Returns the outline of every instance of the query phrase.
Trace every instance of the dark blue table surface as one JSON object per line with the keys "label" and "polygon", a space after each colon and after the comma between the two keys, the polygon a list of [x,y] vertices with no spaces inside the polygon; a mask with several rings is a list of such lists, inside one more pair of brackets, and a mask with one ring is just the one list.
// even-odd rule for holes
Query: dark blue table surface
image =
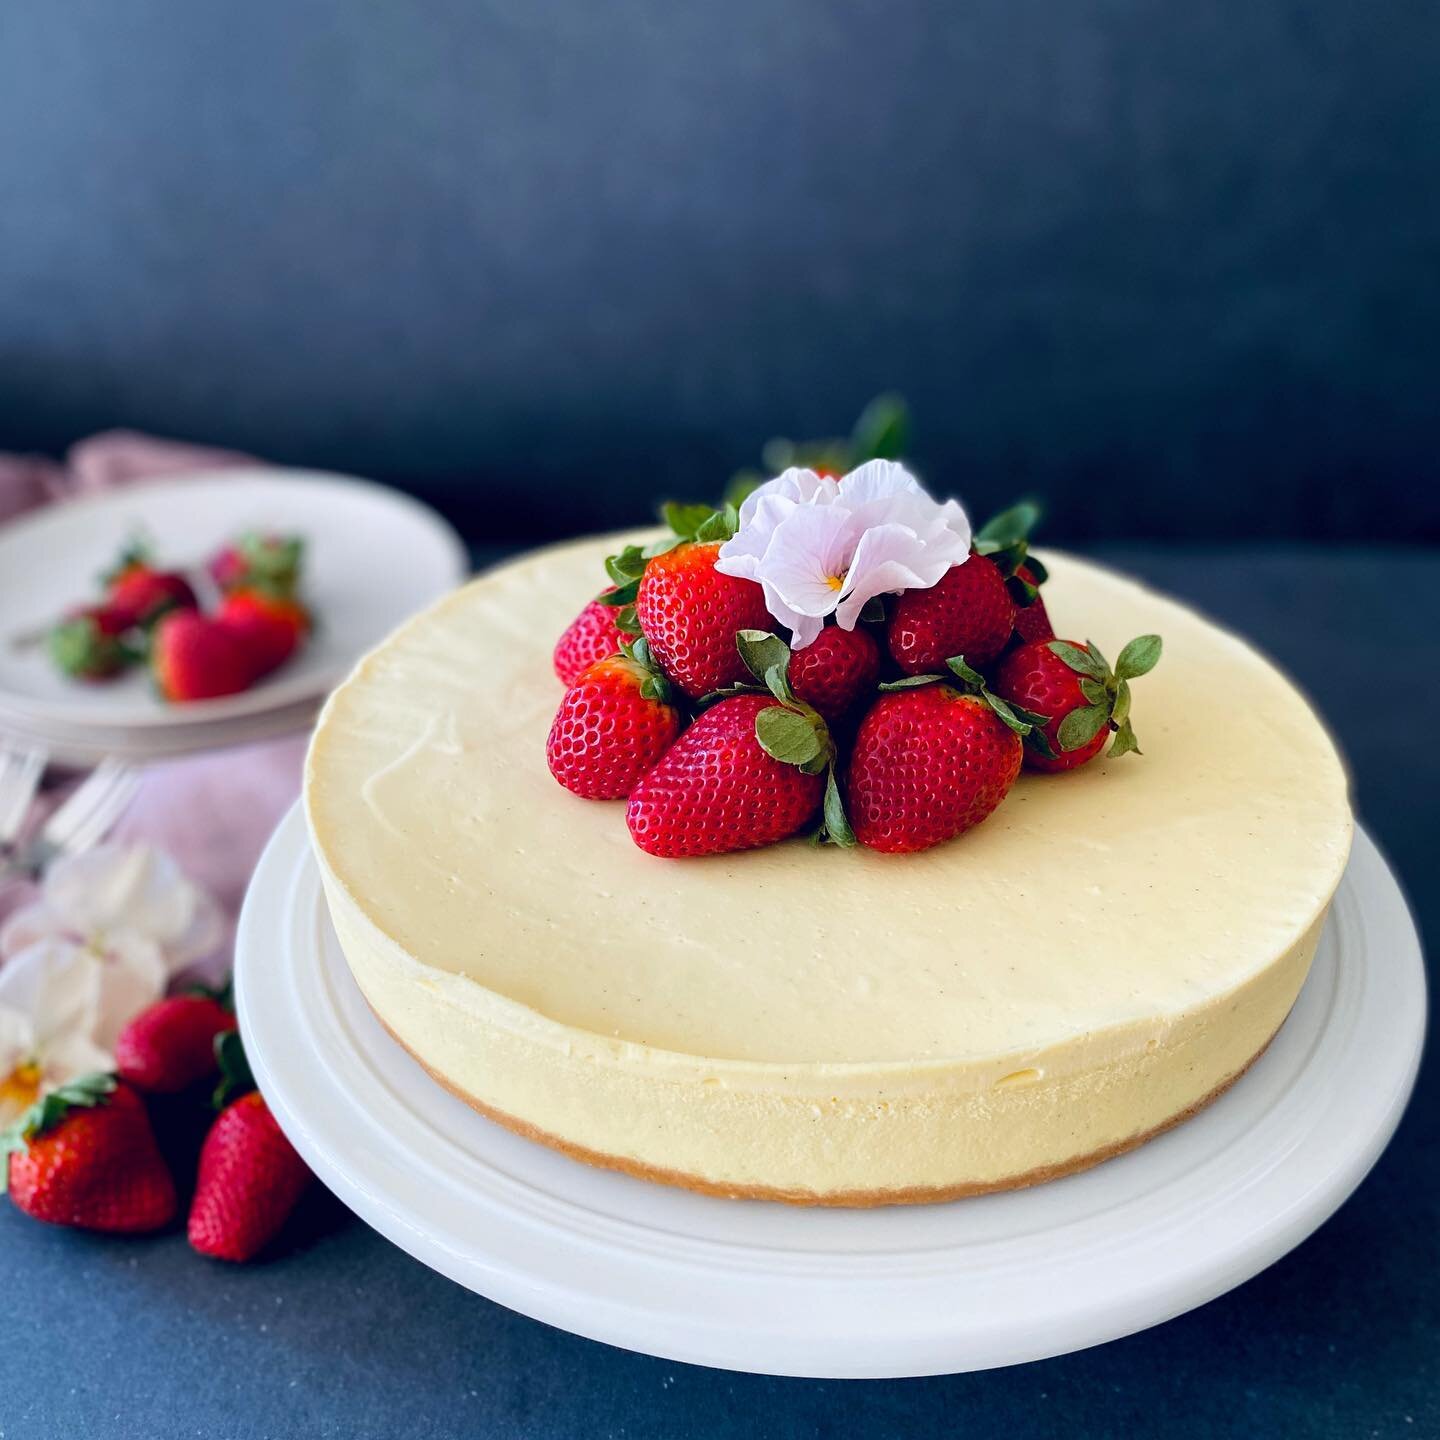
{"label": "dark blue table surface", "polygon": [[[1395,1141],[1357,1195],[1309,1241],[1256,1279],[1197,1311],[1152,1330],[1090,1351],[998,1372],[895,1382],[825,1383],[713,1372],[614,1350],[534,1323],[466,1292],[408,1257],[319,1194],[273,1260],[246,1268],[220,1267],[194,1257],[178,1233],[127,1242],[47,1228],[0,1205],[0,1440],[81,1440],[85,1437],[504,1437],[964,1435],[1013,1437],[1189,1436],[1411,1437],[1440,1435],[1440,1088],[1429,1064]],[[1440,927],[1433,873],[1440,851],[1434,817],[1440,779],[1433,729],[1440,710],[1440,639],[1436,639],[1440,552],[1124,548],[1107,556],[1205,608],[1255,639],[1301,680],[1339,735],[1353,767],[1359,810],[1405,881],[1422,930]]]}

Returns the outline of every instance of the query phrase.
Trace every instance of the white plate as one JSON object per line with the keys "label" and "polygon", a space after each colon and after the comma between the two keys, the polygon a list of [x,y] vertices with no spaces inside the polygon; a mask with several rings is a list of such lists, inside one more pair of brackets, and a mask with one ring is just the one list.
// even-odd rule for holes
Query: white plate
{"label": "white plate", "polygon": [[321,705],[318,697],[251,715],[199,725],[177,726],[142,726],[131,728],[75,727],[71,731],[49,723],[34,724],[0,713],[0,744],[42,750],[51,764],[88,769],[107,758],[139,765],[200,753],[252,744],[309,730]]}
{"label": "white plate", "polygon": [[[467,569],[465,550],[452,529],[432,510],[395,490],[347,477],[258,467],[233,469],[127,488],[38,511],[0,529],[0,708],[16,725],[68,727],[67,740],[84,742],[83,729],[194,726],[249,716],[318,698],[336,685],[356,659],[405,619],[460,581]],[[43,646],[17,650],[8,637],[47,625],[73,605],[97,598],[97,579],[133,535],[148,540],[159,563],[195,567],[226,541],[252,528],[301,534],[305,540],[304,596],[318,620],[311,642],[283,669],[242,694],[180,705],[167,704],[155,694],[146,674],[137,671],[108,684],[88,685],[70,680],[54,669]]]}
{"label": "white plate", "polygon": [[1389,1139],[1411,1091],[1424,1035],[1425,987],[1418,939],[1393,876],[1362,831],[1305,989],[1276,1042],[1241,1081],[1199,1116],[1130,1154],[1044,1187],[939,1205],[862,1211],[818,1210],[707,1198],[586,1167],[491,1124],[440,1088],[383,1032],[364,1004],[331,930],[299,809],[283,821],[258,867],[241,917],[236,956],[239,1016],[259,1083],[287,1134],[324,1181],[368,1222],[415,1257],[466,1286],[527,1315],[592,1338],[671,1359],[763,1373],[842,1378],[907,1376],[981,1369],[1066,1353],[1151,1326],[1219,1295],[1270,1264],[1319,1226],[1359,1184]]}

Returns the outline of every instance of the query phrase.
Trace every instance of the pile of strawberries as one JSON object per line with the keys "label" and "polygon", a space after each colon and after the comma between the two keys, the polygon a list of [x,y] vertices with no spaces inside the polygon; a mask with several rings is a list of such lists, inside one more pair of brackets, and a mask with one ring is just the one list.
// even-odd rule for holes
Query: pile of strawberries
{"label": "pile of strawberries", "polygon": [[161,696],[177,703],[242,692],[287,661],[311,633],[311,616],[298,597],[303,545],[297,537],[251,533],[223,546],[206,564],[206,584],[213,586],[219,599],[212,613],[203,612],[191,581],[181,571],[158,568],[143,546],[130,546],[102,580],[102,598],[71,611],[51,629],[48,639],[51,658],[64,674],[87,681],[110,680],[136,665],[147,664]]}
{"label": "pile of strawberries", "polygon": [[1130,719],[1130,681],[1152,669],[1161,655],[1160,637],[1145,635],[1125,646],[1112,667],[1094,643],[1056,639],[1040,591],[1047,572],[1028,547],[1037,509],[1022,503],[977,531],[971,553],[933,586],[872,600],[851,631],[829,622],[812,643],[793,653],[767,610],[761,585],[716,570],[717,552],[738,526],[735,508],[666,507],[673,536],[646,548],[631,546],[606,562],[612,585],[579,613],[555,646],[554,668],[567,687],[547,740],[548,767],[562,786],[587,800],[627,800],[627,827],[641,850],[663,857],[701,856],[768,845],[810,829],[816,841],[897,853],[923,850],[954,838],[993,814],[1025,766],[1047,774],[1073,770],[1098,756],[1112,734],[1111,756],[1139,751]]}
{"label": "pile of strawberries", "polygon": [[203,1255],[234,1261],[250,1260],[275,1237],[309,1185],[312,1175],[279,1128],[252,1082],[232,1013],[223,996],[195,993],[162,999],[133,1018],[115,1045],[116,1073],[85,1075],[43,1096],[0,1137],[0,1187],[24,1213],[50,1223],[116,1233],[144,1233],[164,1228],[174,1220],[180,1203],[174,1178],[158,1143],[147,1106],[173,1096],[183,1105],[197,1100],[194,1091],[221,1077],[210,1098],[219,1112],[204,1138],[187,1226],[190,1244]]}

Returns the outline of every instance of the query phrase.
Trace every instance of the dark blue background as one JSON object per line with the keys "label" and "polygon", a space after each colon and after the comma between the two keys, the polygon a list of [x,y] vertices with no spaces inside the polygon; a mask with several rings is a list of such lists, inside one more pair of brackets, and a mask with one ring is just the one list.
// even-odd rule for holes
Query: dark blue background
{"label": "dark blue background", "polygon": [[[744,0],[687,6],[670,0],[12,0],[0,9],[0,447],[59,451],[91,430],[122,424],[396,480],[439,502],[475,539],[525,541],[639,518],[659,493],[710,494],[771,435],[840,431],[875,391],[901,389],[915,406],[918,466],[981,512],[1025,489],[1050,499],[1053,536],[1088,542],[1258,639],[1312,691],[1353,761],[1358,804],[1435,931],[1440,693],[1436,553],[1332,542],[1440,540],[1440,185],[1440,9],[1430,0],[1218,0],[1184,7],[1165,0]],[[1440,1433],[1440,1101],[1432,1065],[1395,1143],[1355,1199],[1295,1255],[1203,1311],[1096,1351],[990,1375],[853,1385],[755,1379],[650,1361],[562,1335],[466,1294],[320,1202],[267,1265],[223,1270],[193,1257],[178,1234],[129,1243],[46,1229],[0,1205],[0,1438],[205,1437],[828,1437],[873,1435],[1405,1437]]]}
{"label": "dark blue background", "polygon": [[[649,1359],[563,1334],[483,1301],[407,1257],[332,1202],[304,1215],[273,1259],[248,1267],[222,1267],[190,1253],[180,1233],[144,1240],[107,1239],[44,1227],[0,1204],[0,1435],[5,1440],[278,1440],[462,1440],[817,1440],[966,1437],[982,1440],[1430,1440],[1440,1434],[1440,1069],[1429,1063],[1398,1135],[1360,1191],[1313,1239],[1242,1288],[1176,1321],[1089,1352],[987,1374],[882,1382],[828,1383],[737,1375]],[[1247,631],[1318,697],[1353,765],[1357,804],[1410,890],[1422,928],[1440,930],[1434,795],[1440,794],[1440,759],[1428,718],[1386,725],[1365,685],[1336,679],[1334,656],[1365,644],[1376,674],[1405,674],[1405,715],[1440,714],[1440,641],[1434,626],[1440,555],[1333,549],[1111,546],[1100,554]],[[1373,626],[1372,616],[1396,613],[1425,619],[1424,634]]]}
{"label": "dark blue background", "polygon": [[1440,9],[1430,0],[968,0],[740,0],[687,6],[670,0],[8,0],[0,30],[0,446],[55,450],[92,429],[122,423],[405,482],[441,502],[474,536],[526,538],[640,517],[659,492],[710,493],[770,435],[835,431],[880,389],[905,391],[920,422],[914,456],[929,479],[987,509],[1021,489],[1048,495],[1066,538],[1173,535],[1440,538],[1440,183]]}

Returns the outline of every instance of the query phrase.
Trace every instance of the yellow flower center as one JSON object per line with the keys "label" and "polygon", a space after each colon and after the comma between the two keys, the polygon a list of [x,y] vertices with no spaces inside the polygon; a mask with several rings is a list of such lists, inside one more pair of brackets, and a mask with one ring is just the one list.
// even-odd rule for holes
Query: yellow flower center
{"label": "yellow flower center", "polygon": [[42,1077],[39,1065],[27,1061],[18,1067],[0,1083],[0,1111],[26,1109],[38,1099]]}
{"label": "yellow flower center", "polygon": [[833,590],[838,591],[842,589],[845,581],[844,575],[826,577],[826,584]]}

